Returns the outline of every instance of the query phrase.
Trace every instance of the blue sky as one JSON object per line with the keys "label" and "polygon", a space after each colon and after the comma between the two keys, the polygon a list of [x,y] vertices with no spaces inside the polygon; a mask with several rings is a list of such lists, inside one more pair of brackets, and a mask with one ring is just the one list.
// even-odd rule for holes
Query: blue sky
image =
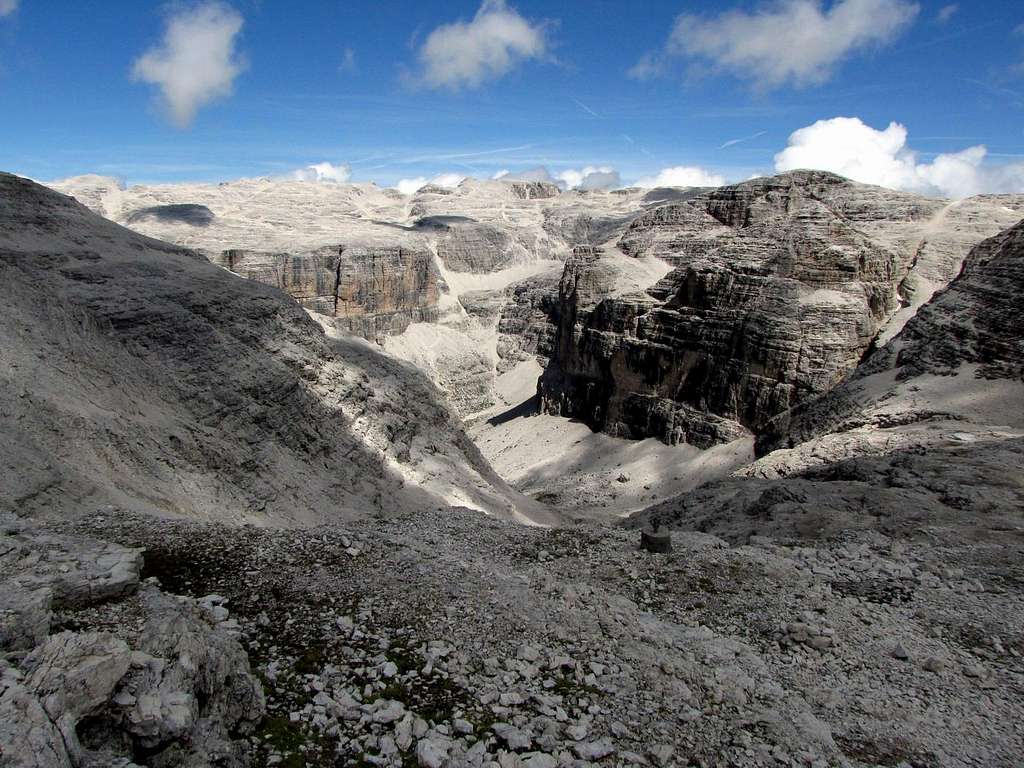
{"label": "blue sky", "polygon": [[[501,0],[284,3],[276,0],[236,0],[230,3],[152,3],[135,0],[0,0],[0,168],[45,180],[89,172],[121,176],[132,182],[215,180],[290,173],[314,162],[349,167],[351,180],[387,183],[448,173],[486,177],[543,166],[554,176],[590,166],[611,171],[624,183],[655,177],[665,168],[692,167],[730,181],[776,170],[794,132],[837,117],[858,118],[859,123],[822,123],[798,141],[791,162],[828,165],[837,144],[849,144],[839,170],[853,169],[867,180],[943,192],[1024,190],[1024,4],[1019,1],[791,0],[723,3],[658,0],[644,2]],[[210,22],[208,59],[189,50],[191,31],[177,48],[165,37],[175,18]],[[861,169],[865,141],[878,157]],[[177,100],[168,105],[167,87],[177,87]],[[983,145],[981,156],[961,153]]]}

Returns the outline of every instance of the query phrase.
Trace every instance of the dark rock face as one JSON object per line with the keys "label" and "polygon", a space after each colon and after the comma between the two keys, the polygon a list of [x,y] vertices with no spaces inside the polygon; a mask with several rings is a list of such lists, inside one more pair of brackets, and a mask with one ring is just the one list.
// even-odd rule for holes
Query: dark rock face
{"label": "dark rock face", "polygon": [[[957,376],[964,365],[975,366],[974,377],[990,380],[1004,379],[1024,383],[1024,315],[1021,311],[1021,298],[1024,293],[1024,221],[1016,226],[977,245],[967,257],[960,276],[922,308],[893,340],[873,353],[841,386],[773,419],[756,442],[759,456],[838,431],[842,432],[878,419],[871,413],[895,398],[892,391],[874,401],[860,390],[867,378],[895,370],[896,387],[902,389],[920,375]],[[888,414],[886,427],[923,421],[946,415],[915,403],[911,398],[902,412],[895,410]],[[1015,408],[1008,400],[1005,407]]]}
{"label": "dark rock face", "polygon": [[141,209],[130,213],[125,221],[130,225],[149,220],[164,223],[182,223],[199,227],[206,227],[213,223],[215,215],[207,206],[198,204],[172,204]]}
{"label": "dark rock face", "polygon": [[[857,365],[880,328],[899,306],[898,287],[911,266],[912,257],[868,237],[850,223],[851,210],[867,216],[872,196],[883,193],[824,173],[802,172],[717,189],[688,201],[656,208],[635,220],[619,245],[627,255],[657,254],[676,268],[644,294],[603,298],[610,293],[606,268],[595,254],[580,248],[566,264],[559,291],[560,319],[555,354],[540,383],[543,407],[549,412],[575,417],[612,434],[637,438],[655,436],[669,443],[685,442],[704,447],[759,430],[774,416],[814,395],[828,390]],[[888,217],[924,215],[913,206],[885,211]]]}
{"label": "dark rock face", "polygon": [[437,305],[443,285],[429,252],[395,248],[376,248],[332,246],[297,254],[229,250],[214,258],[215,262],[240,275],[282,289],[307,309],[335,318],[338,327],[373,340],[392,333],[400,333],[413,322],[431,322],[437,320]]}
{"label": "dark rock face", "polygon": [[978,245],[968,256],[960,277],[922,309],[907,325],[899,337],[899,344],[887,346],[869,361],[865,371],[870,373],[882,366],[900,368],[899,376],[904,379],[927,373],[942,375],[951,373],[964,364],[979,364],[978,375],[990,379],[1013,379],[1024,381],[1024,262],[1024,221],[1016,226]]}
{"label": "dark rock face", "polygon": [[597,215],[592,209],[580,208],[556,209],[546,212],[544,224],[545,231],[571,246],[582,245],[596,246],[605,243],[631,221],[631,217],[623,218]]}
{"label": "dark rock face", "polygon": [[556,197],[561,194],[561,190],[555,183],[535,181],[530,182],[526,181],[517,181],[510,184],[513,194],[520,199],[526,200],[539,199],[547,199]]}
{"label": "dark rock face", "polygon": [[559,296],[559,280],[556,275],[535,277],[515,284],[506,289],[497,328],[499,335],[498,347],[499,371],[507,370],[528,357],[535,356],[544,362],[554,353],[560,307]]}
{"label": "dark rock face", "polygon": [[454,221],[457,217],[432,217],[436,219],[449,219],[447,224],[434,226],[445,231],[444,236],[438,241],[437,252],[446,268],[452,271],[484,274],[499,270],[512,264],[515,260],[515,251],[512,239],[508,233],[487,224],[479,223],[458,223]]}

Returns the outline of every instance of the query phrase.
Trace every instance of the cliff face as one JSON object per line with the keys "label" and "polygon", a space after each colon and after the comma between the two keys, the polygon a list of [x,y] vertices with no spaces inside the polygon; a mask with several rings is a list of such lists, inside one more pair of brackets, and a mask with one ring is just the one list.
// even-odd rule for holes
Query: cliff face
{"label": "cliff face", "polygon": [[476,222],[447,225],[444,229],[444,233],[437,243],[437,252],[446,268],[452,271],[484,274],[496,271],[509,266],[516,261],[517,251],[509,234],[493,226]]}
{"label": "cliff face", "polygon": [[560,321],[555,355],[539,385],[545,410],[579,418],[612,434],[710,446],[762,428],[772,417],[815,394],[828,390],[856,366],[876,335],[900,306],[899,287],[913,265],[913,254],[862,232],[848,215],[852,209],[869,218],[873,197],[893,196],[892,205],[879,206],[889,221],[912,221],[928,215],[942,204],[854,184],[825,173],[800,172],[719,189],[680,203],[663,206],[636,219],[619,245],[629,255],[658,255],[675,268],[645,294],[604,298],[602,259],[579,252],[566,266],[560,289]]}
{"label": "cliff face", "polygon": [[443,284],[429,252],[401,248],[329,246],[298,254],[229,250],[211,260],[240,275],[282,289],[307,309],[334,318],[337,327],[372,340],[403,331],[413,322],[435,322],[438,316],[438,304]]}
{"label": "cliff face", "polygon": [[1024,221],[1008,230],[979,244],[967,257],[961,275],[918,312],[897,336],[876,351],[839,387],[772,420],[758,441],[758,453],[765,456],[749,469],[749,474],[768,477],[792,474],[828,461],[953,443],[996,442],[1024,433],[1024,317],[1020,311],[1024,285]]}
{"label": "cliff face", "polygon": [[504,291],[503,303],[497,325],[498,337],[498,371],[503,372],[531,356],[545,362],[554,352],[560,304],[558,298],[559,279],[557,273],[535,277],[512,285]]}

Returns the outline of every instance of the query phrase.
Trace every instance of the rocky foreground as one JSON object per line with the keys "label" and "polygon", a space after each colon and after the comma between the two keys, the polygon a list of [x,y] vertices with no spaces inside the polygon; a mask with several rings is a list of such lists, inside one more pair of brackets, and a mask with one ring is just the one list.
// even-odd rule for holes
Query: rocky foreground
{"label": "rocky foreground", "polygon": [[74,520],[37,527],[9,520],[0,536],[2,676],[0,692],[0,764],[14,766],[450,766],[1015,766],[1024,750],[1024,570],[1024,527],[977,528],[969,540],[927,523],[908,533],[887,527],[866,511],[864,528],[822,542],[778,531],[769,539],[756,517],[741,538],[677,532],[672,554],[643,553],[634,532],[591,526],[546,530],[490,521],[469,510],[423,510],[407,518],[292,531],[164,521],[107,509]]}

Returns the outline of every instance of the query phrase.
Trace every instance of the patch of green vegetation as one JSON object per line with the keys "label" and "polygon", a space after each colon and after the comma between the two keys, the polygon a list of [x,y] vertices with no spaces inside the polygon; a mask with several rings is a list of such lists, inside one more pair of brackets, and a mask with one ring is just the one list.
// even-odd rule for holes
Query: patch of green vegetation
{"label": "patch of green vegetation", "polygon": [[294,666],[296,673],[301,675],[310,674],[316,674],[323,668],[325,661],[324,656],[324,652],[322,648],[307,648],[299,657]]}
{"label": "patch of green vegetation", "polygon": [[425,660],[416,652],[408,648],[400,647],[395,646],[387,651],[386,658],[395,664],[398,669],[398,673],[403,675],[409,672],[421,669],[425,664]]}
{"label": "patch of green vegetation", "polygon": [[288,717],[278,716],[266,716],[255,734],[262,741],[271,745],[275,751],[281,754],[285,760],[278,765],[284,768],[306,768],[307,761],[302,749],[309,741],[298,725],[291,722]]}
{"label": "patch of green vegetation", "polygon": [[567,675],[562,675],[555,678],[555,684],[552,690],[555,693],[562,696],[578,696],[581,694],[600,695],[601,691],[597,688],[588,684],[577,682],[573,676]]}

